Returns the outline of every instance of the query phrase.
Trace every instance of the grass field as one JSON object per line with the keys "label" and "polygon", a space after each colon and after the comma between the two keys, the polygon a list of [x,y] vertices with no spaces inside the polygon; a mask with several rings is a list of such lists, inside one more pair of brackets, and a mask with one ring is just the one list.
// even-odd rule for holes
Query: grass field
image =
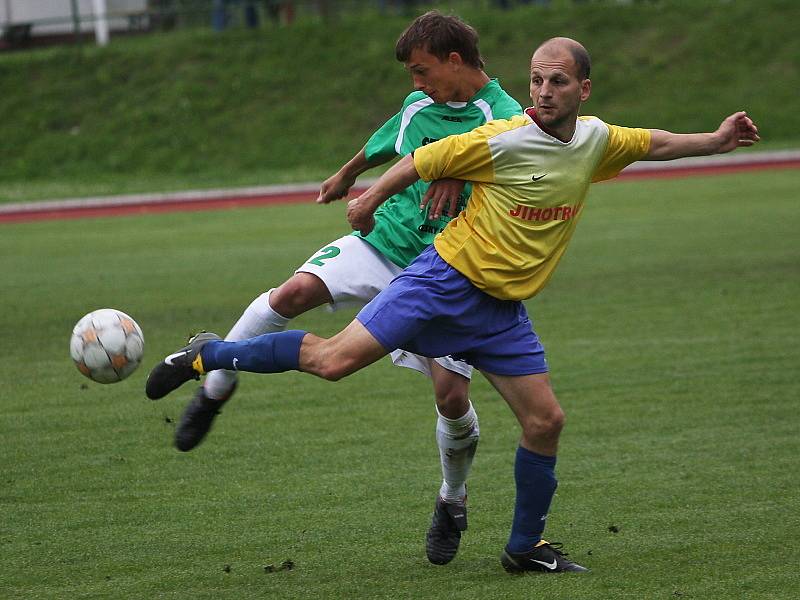
{"label": "grass field", "polygon": [[[144,399],[143,384],[149,367],[198,327],[224,332],[259,290],[279,282],[317,247],[345,231],[343,207],[291,206],[11,225],[0,227],[0,325],[3,363],[0,441],[4,456],[0,492],[0,598],[328,598],[767,599],[800,598],[800,501],[797,494],[800,298],[800,214],[797,209],[798,170],[596,185],[572,246],[548,289],[528,306],[548,351],[555,389],[568,415],[558,466],[560,484],[546,534],[594,572],[586,576],[508,576],[496,559],[506,539],[513,501],[512,463],[519,430],[510,412],[480,375],[471,392],[481,419],[482,438],[470,483],[470,526],[457,559],[447,567],[434,567],[425,560],[423,542],[439,480],[432,397],[425,378],[388,365],[386,360],[334,385],[298,373],[247,377],[206,443],[188,455],[170,448],[174,425],[191,388],[156,403]],[[123,383],[103,387],[81,377],[68,358],[68,339],[73,323],[90,309],[117,307],[136,317],[147,338],[145,366]],[[296,321],[294,325],[329,335],[353,316],[318,310]],[[264,570],[293,560],[292,570]]]}

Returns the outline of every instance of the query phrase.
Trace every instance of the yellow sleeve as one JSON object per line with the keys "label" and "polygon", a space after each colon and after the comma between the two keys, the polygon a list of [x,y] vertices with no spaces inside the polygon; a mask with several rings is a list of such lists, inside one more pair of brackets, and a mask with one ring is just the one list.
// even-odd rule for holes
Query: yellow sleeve
{"label": "yellow sleeve", "polygon": [[651,135],[648,129],[622,127],[606,124],[609,131],[609,139],[605,153],[593,173],[592,181],[597,182],[613,178],[625,167],[645,156],[649,150]]}
{"label": "yellow sleeve", "polygon": [[425,182],[449,177],[474,182],[494,182],[495,173],[490,140],[497,135],[525,124],[523,117],[517,115],[511,119],[491,121],[467,133],[451,136],[417,149],[414,153],[414,162],[417,172]]}

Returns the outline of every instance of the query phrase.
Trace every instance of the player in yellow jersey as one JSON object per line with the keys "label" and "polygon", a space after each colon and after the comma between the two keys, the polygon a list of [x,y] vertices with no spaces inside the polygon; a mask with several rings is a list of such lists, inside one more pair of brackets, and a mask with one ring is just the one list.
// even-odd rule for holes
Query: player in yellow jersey
{"label": "player in yellow jersey", "polygon": [[[372,228],[374,210],[392,194],[420,179],[459,178],[474,182],[470,203],[417,259],[355,317],[354,321],[333,338],[323,339],[303,331],[268,334],[242,342],[223,342],[206,333],[156,366],[148,378],[148,393],[164,394],[207,371],[236,368],[256,372],[277,372],[296,369],[331,380],[343,378],[399,347],[429,357],[449,355],[466,360],[481,371],[504,398],[519,421],[522,432],[515,463],[516,501],[509,541],[501,555],[501,564],[510,572],[541,571],[550,573],[588,570],[567,558],[557,547],[541,539],[556,484],[555,461],[564,414],[550,386],[543,349],[521,301],[538,293],[550,278],[582,214],[583,203],[590,183],[614,177],[623,167],[638,160],[662,160],[727,152],[759,141],[757,127],[743,111],[730,115],[713,133],[677,134],[666,131],[617,127],[594,117],[579,117],[580,105],[591,95],[590,58],[583,46],[568,38],[552,38],[541,45],[532,56],[530,92],[534,107],[521,116],[489,123],[466,134],[452,136],[416,150],[387,171],[369,190],[348,204],[348,221],[365,235]],[[434,199],[429,212],[434,216],[448,207]]]}

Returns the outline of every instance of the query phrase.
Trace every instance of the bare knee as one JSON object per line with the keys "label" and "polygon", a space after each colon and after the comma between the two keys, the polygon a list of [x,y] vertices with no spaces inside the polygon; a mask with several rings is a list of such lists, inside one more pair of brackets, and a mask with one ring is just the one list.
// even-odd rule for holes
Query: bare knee
{"label": "bare knee", "polygon": [[434,360],[429,360],[436,404],[439,412],[443,417],[450,419],[457,419],[465,415],[469,409],[469,378],[457,372],[449,370]]}
{"label": "bare knee", "polygon": [[269,303],[273,310],[284,317],[293,318],[305,312],[332,300],[329,292],[323,281],[314,275],[300,272],[295,274],[270,294]]}
{"label": "bare knee", "polygon": [[530,447],[541,447],[542,444],[549,446],[557,443],[561,432],[565,423],[565,415],[560,406],[556,405],[544,411],[540,411],[529,415],[522,421],[522,436]]}
{"label": "bare knee", "polygon": [[468,387],[465,385],[458,385],[445,384],[441,385],[436,385],[434,389],[437,408],[440,414],[445,417],[451,419],[456,419],[464,415],[469,409],[469,404]]}

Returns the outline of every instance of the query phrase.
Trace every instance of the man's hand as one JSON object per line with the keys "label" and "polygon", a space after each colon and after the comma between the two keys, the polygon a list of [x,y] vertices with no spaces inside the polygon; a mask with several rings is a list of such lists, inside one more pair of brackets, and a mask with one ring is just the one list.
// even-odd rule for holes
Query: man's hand
{"label": "man's hand", "polygon": [[413,157],[410,153],[401,159],[378,179],[369,189],[356,198],[348,202],[347,211],[347,219],[351,226],[366,236],[375,226],[374,214],[377,209],[385,200],[419,180],[419,176],[414,165]]}
{"label": "man's hand", "polygon": [[349,192],[350,188],[355,184],[356,178],[343,175],[341,172],[337,172],[322,183],[318,197],[315,201],[320,204],[326,204],[339,199],[345,198]]}
{"label": "man's hand", "polygon": [[353,229],[358,230],[362,235],[366,235],[371,232],[375,225],[374,214],[375,209],[371,205],[364,197],[366,193],[358,197],[349,201],[347,207],[347,219]]}
{"label": "man's hand", "polygon": [[444,213],[451,217],[455,217],[459,198],[464,189],[466,182],[460,180],[448,178],[432,182],[421,202],[419,210],[423,210],[428,205],[428,218],[433,220],[438,218]]}
{"label": "man's hand", "polygon": [[757,127],[744,111],[740,111],[731,115],[724,120],[714,135],[719,139],[719,148],[718,153],[726,153],[743,146],[751,146],[760,140]]}

